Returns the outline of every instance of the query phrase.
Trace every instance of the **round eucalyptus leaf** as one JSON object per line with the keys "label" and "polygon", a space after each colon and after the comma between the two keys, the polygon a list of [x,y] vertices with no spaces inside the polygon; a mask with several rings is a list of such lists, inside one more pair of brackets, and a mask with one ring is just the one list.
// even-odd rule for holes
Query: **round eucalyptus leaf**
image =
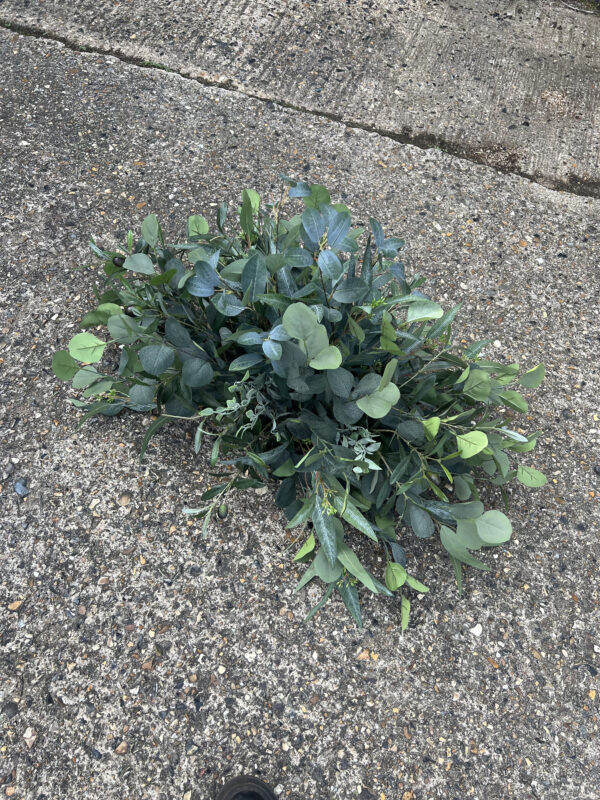
{"label": "round eucalyptus leaf", "polygon": [[312,368],[318,370],[335,370],[342,364],[342,355],[338,348],[334,346],[328,346],[319,352],[309,363]]}
{"label": "round eucalyptus leaf", "polygon": [[119,313],[110,317],[107,322],[107,327],[112,339],[121,344],[131,344],[138,340],[141,334],[139,322],[128,316],[122,313]]}
{"label": "round eucalyptus leaf", "polygon": [[236,295],[226,292],[221,292],[212,298],[211,302],[220,313],[227,317],[233,317],[239,315],[244,311],[245,307]]}
{"label": "round eucalyptus leaf", "polygon": [[183,364],[181,380],[184,384],[192,388],[198,388],[206,385],[210,383],[213,377],[213,369],[211,365],[202,359],[191,358]]}
{"label": "round eucalyptus leaf", "polygon": [[174,358],[174,352],[171,348],[164,345],[150,345],[141,348],[138,353],[139,358],[143,368],[146,372],[152,375],[158,376],[165,372],[173,364]]}
{"label": "round eucalyptus leaf", "polygon": [[488,439],[486,434],[482,431],[473,431],[460,435],[456,435],[457,448],[462,458],[467,459],[476,455],[486,448],[488,444]]}
{"label": "round eucalyptus leaf", "polygon": [[315,571],[317,576],[326,583],[330,583],[336,581],[341,577],[343,569],[341,564],[337,562],[332,566],[326,557],[324,548],[320,547],[313,562]]}
{"label": "round eucalyptus leaf", "polygon": [[211,297],[214,293],[216,288],[220,283],[220,279],[218,274],[212,266],[206,262],[201,261],[194,264],[194,275],[188,279],[185,285],[186,290],[192,295],[198,297]]}
{"label": "round eucalyptus leaf", "polygon": [[286,333],[295,338],[301,340],[306,340],[315,330],[319,324],[315,313],[303,303],[292,303],[283,314],[282,323]]}
{"label": "round eucalyptus leaf", "polygon": [[278,342],[267,339],[262,345],[263,351],[267,357],[273,361],[278,361],[281,359],[283,351],[282,349],[282,345]]}
{"label": "round eucalyptus leaf", "polygon": [[156,390],[156,384],[133,384],[129,390],[129,396],[132,403],[137,406],[150,407],[153,403]]}
{"label": "round eucalyptus leaf", "polygon": [[78,334],[71,339],[69,346],[69,354],[80,362],[93,363],[100,361],[107,343],[97,337],[93,334],[85,332]]}
{"label": "round eucalyptus leaf", "polygon": [[502,512],[495,510],[491,510],[486,512],[475,521],[477,532],[482,541],[487,544],[496,545],[501,544],[509,540],[512,534],[512,526],[510,520]]}
{"label": "round eucalyptus leaf", "polygon": [[73,376],[72,383],[73,387],[77,389],[86,388],[96,381],[101,377],[97,370],[91,366],[87,366],[78,370],[78,372]]}
{"label": "round eucalyptus leaf", "polygon": [[66,351],[58,351],[53,355],[52,362],[52,368],[54,373],[59,379],[64,381],[71,380],[80,368],[80,364]]}
{"label": "round eucalyptus leaf", "polygon": [[517,469],[517,479],[524,485],[528,487],[537,488],[543,486],[547,483],[547,478],[542,472],[534,468],[521,465],[519,465]]}
{"label": "round eucalyptus leaf", "polygon": [[123,263],[123,267],[128,270],[142,274],[151,275],[155,275],[155,269],[152,260],[145,254],[138,253],[127,257]]}

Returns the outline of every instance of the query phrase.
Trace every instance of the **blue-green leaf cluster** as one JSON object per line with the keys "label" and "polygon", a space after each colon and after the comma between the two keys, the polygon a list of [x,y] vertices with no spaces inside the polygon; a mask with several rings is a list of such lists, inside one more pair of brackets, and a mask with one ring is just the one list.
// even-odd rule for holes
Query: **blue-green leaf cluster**
{"label": "blue-green leaf cluster", "polygon": [[[81,330],[53,359],[53,372],[83,394],[76,402],[89,416],[134,411],[155,415],[142,444],[142,455],[160,428],[183,417],[195,424],[194,449],[198,452],[205,438],[211,439],[210,461],[213,468],[220,461],[237,468],[200,498],[201,506],[187,511],[209,520],[227,516],[227,492],[276,484],[276,501],[303,542],[295,560],[309,564],[297,588],[316,578],[326,583],[325,593],[309,617],[336,591],[357,624],[362,624],[360,593],[397,597],[400,626],[408,625],[411,591],[421,594],[428,590],[406,567],[407,537],[436,538],[447,552],[461,587],[463,564],[488,569],[473,553],[508,542],[512,527],[503,511],[485,509],[479,493],[482,486],[504,487],[513,478],[530,487],[541,487],[547,479],[535,468],[517,463],[520,455],[534,449],[538,434],[526,435],[513,419],[529,409],[517,386],[533,390],[544,378],[543,364],[520,374],[519,365],[489,361],[479,356],[485,342],[462,348],[452,343],[451,328],[459,307],[446,311],[422,292],[423,278],[409,279],[400,255],[404,240],[386,235],[380,223],[371,217],[368,230],[353,227],[348,207],[332,203],[326,188],[286,178],[281,200],[267,204],[254,190],[245,189],[236,212],[224,202],[218,209],[215,231],[202,215],[189,216],[182,242],[168,243],[154,214],[144,219],[139,240],[130,233],[122,250],[103,251],[92,241],[93,252],[103,260],[104,281],[97,289],[98,304],[82,318]],[[357,554],[357,543],[379,549],[386,566],[378,575],[371,560]],[[103,369],[105,351],[117,357],[115,369]]]}

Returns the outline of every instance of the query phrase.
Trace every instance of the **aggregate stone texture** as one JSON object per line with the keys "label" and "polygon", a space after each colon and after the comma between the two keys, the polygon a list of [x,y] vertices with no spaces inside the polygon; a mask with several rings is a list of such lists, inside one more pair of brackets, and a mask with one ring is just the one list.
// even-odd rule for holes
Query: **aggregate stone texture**
{"label": "aggregate stone texture", "polygon": [[[29,799],[210,800],[228,777],[251,772],[268,781],[282,798],[321,800],[362,797],[383,800],[595,798],[599,793],[598,704],[600,648],[598,601],[600,429],[598,401],[599,201],[556,192],[437,151],[426,151],[165,73],[4,31],[0,33],[0,388],[0,461],[2,521],[0,624],[0,779],[2,796]],[[52,377],[51,354],[66,344],[93,298],[94,269],[77,270],[91,261],[87,237],[111,247],[150,210],[158,214],[168,235],[178,236],[190,211],[213,215],[222,199],[235,205],[244,186],[254,186],[266,197],[279,190],[278,171],[324,183],[363,220],[376,213],[389,232],[407,237],[407,269],[427,275],[429,295],[446,305],[463,301],[458,338],[491,338],[490,356],[547,365],[548,381],[532,396],[529,414],[515,423],[523,430],[541,429],[540,447],[526,461],[546,471],[550,482],[544,490],[510,489],[514,540],[484,557],[493,570],[465,573],[465,592],[459,598],[448,563],[435,540],[417,542],[404,535],[411,571],[432,588],[429,594],[414,600],[411,627],[401,635],[399,606],[379,597],[363,597],[365,628],[357,630],[336,600],[307,625],[301,619],[321,595],[318,585],[294,595],[293,588],[303,569],[290,562],[297,546],[269,494],[238,494],[228,518],[202,535],[200,525],[181,514],[212,481],[205,452],[193,455],[190,423],[163,428],[139,464],[139,444],[149,420],[140,414],[97,420],[79,429],[72,390]],[[365,562],[381,575],[382,563],[354,538]]]}
{"label": "aggregate stone texture", "polygon": [[233,0],[127,0],[0,0],[0,21],[59,38],[74,45],[159,64],[207,82],[324,115],[427,147],[434,145],[497,168],[531,177],[542,184],[600,197],[600,13],[586,13],[583,2],[513,0],[390,0],[357,2],[288,0],[284,2]]}

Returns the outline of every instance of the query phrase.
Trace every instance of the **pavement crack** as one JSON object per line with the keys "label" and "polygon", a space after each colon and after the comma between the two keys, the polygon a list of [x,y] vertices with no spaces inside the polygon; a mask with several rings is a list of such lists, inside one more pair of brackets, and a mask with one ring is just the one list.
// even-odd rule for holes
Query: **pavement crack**
{"label": "pavement crack", "polygon": [[0,17],[0,28],[25,36],[59,43],[74,52],[111,56],[126,64],[144,69],[164,71],[178,75],[181,79],[191,81],[206,87],[235,92],[253,100],[340,124],[351,130],[372,133],[397,143],[416,147],[422,150],[437,149],[452,156],[475,164],[493,168],[501,173],[518,176],[549,189],[577,196],[600,198],[600,181],[581,181],[574,177],[569,180],[554,178],[518,169],[512,164],[503,164],[503,160],[510,162],[509,153],[491,141],[488,148],[457,143],[433,133],[415,133],[405,127],[401,132],[350,119],[339,113],[303,106],[257,91],[253,91],[232,78],[206,75],[192,75],[160,63],[131,54],[118,47],[96,46],[78,43],[68,36],[48,31],[37,25],[17,23]]}

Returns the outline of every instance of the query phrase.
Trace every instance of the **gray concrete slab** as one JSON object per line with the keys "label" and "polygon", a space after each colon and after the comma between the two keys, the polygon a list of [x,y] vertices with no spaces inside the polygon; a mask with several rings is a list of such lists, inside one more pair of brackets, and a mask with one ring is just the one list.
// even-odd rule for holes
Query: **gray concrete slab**
{"label": "gray concrete slab", "polygon": [[535,179],[548,186],[600,197],[600,14],[580,13],[559,0],[537,2],[506,0],[461,0],[451,3],[434,0],[387,0],[375,3],[330,2],[217,0],[209,4],[195,0],[80,0],[74,3],[57,0],[1,0],[0,19],[84,47],[161,64],[202,81],[324,115],[424,147],[436,145],[452,153]]}
{"label": "gray concrete slab", "polygon": [[[208,800],[227,775],[258,772],[294,800],[483,798],[487,800],[593,798],[600,783],[597,745],[600,653],[598,598],[598,513],[600,430],[597,386],[600,202],[553,191],[438,152],[422,150],[226,91],[201,87],[176,75],[124,65],[112,57],[75,53],[60,45],[0,31],[0,460],[2,520],[0,631],[1,714],[0,781],[6,797]],[[300,624],[318,590],[292,595],[295,579],[285,527],[269,497],[241,494],[229,519],[204,537],[180,515],[208,483],[205,454],[195,459],[186,427],[163,430],[140,467],[136,455],[147,420],[140,416],[99,420],[79,431],[69,391],[50,374],[51,353],[67,342],[92,294],[86,243],[91,233],[108,246],[152,209],[174,236],[192,209],[212,217],[223,198],[235,203],[243,186],[274,189],[279,170],[326,184],[363,219],[371,212],[408,241],[407,266],[428,276],[431,296],[445,304],[465,300],[459,328],[465,338],[491,337],[493,353],[548,366],[548,380],[532,401],[527,427],[542,430],[541,447],[532,462],[549,473],[549,487],[535,494],[515,488],[511,497],[515,536],[509,548],[487,554],[492,573],[468,573],[465,594],[458,599],[449,566],[435,543],[407,541],[411,567],[433,590],[414,606],[413,623],[402,637],[397,606],[366,598],[364,631],[353,628],[339,603],[332,603],[310,626]],[[14,490],[19,478],[30,487],[25,499]]]}

